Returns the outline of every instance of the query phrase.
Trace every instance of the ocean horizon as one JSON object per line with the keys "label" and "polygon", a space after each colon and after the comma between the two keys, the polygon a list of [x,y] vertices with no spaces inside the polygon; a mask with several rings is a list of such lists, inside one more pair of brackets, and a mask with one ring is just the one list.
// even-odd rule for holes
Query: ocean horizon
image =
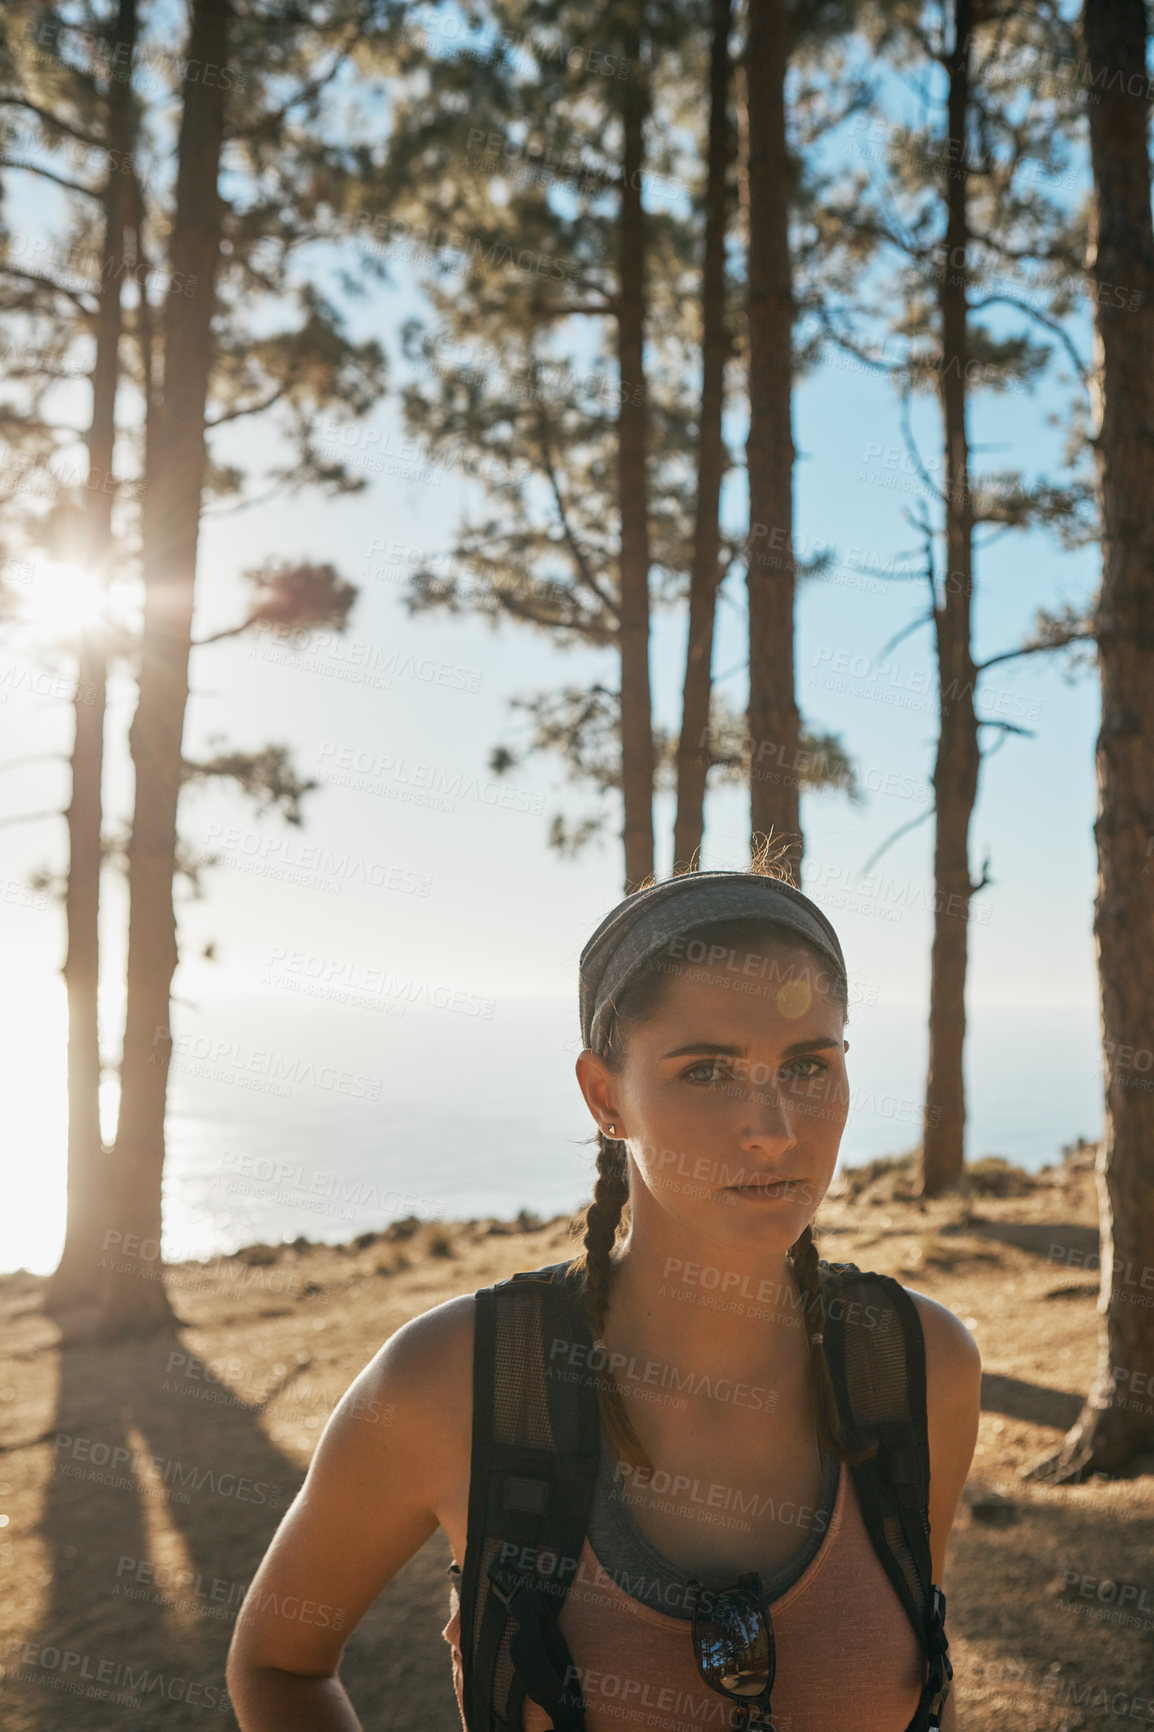
{"label": "ocean horizon", "polygon": [[[410,1214],[429,1219],[512,1218],[524,1209],[544,1217],[575,1210],[590,1196],[595,1155],[591,1123],[572,1070],[580,1046],[575,1007],[568,998],[460,995],[439,1007],[432,999],[383,1011],[332,999],[320,1007],[267,990],[228,991],[175,1010],[164,1189],[164,1258],[171,1262],[212,1258],[257,1242],[346,1241]],[[1096,1004],[972,1004],[967,1035],[967,1161],[998,1155],[1031,1171],[1060,1160],[1063,1144],[1101,1135],[1103,1108]],[[925,1006],[911,1003],[852,1005],[849,1026],[850,1107],[838,1165],[905,1153],[918,1142],[926,1053]],[[22,1127],[3,1184],[6,1206],[0,1213],[0,1266],[48,1273],[58,1259],[64,1232],[65,1126],[60,1110],[46,1126],[42,1111],[15,1114]],[[114,1091],[109,1092],[107,1134],[114,1128]]]}

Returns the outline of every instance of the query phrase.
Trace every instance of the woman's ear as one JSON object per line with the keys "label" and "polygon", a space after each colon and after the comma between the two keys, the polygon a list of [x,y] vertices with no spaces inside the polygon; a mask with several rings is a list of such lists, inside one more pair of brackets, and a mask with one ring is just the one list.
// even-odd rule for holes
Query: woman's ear
{"label": "woman's ear", "polygon": [[578,1083],[591,1114],[599,1127],[618,1121],[620,1116],[615,1099],[616,1080],[603,1059],[590,1049],[584,1049],[577,1058],[575,1068]]}

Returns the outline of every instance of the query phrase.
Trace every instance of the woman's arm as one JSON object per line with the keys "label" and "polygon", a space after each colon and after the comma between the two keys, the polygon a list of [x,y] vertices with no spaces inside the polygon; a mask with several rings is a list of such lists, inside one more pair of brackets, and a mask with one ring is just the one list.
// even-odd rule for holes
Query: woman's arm
{"label": "woman's arm", "polygon": [[360,1723],[336,1673],[347,1638],[386,1584],[435,1532],[448,1499],[469,1479],[474,1299],[468,1294],[441,1305],[406,1324],[385,1345],[347,1391],[324,1429],[302,1488],[283,1519],[244,1599],[230,1648],[226,1680],[242,1732],[359,1732]]}
{"label": "woman's arm", "polygon": [[[945,1589],[945,1568],[948,1537],[973,1456],[980,1415],[981,1358],[975,1338],[951,1310],[924,1295],[910,1290],[921,1319],[926,1350],[927,1406],[930,1462],[929,1514],[931,1551],[934,1580]],[[942,1732],[957,1732],[956,1698],[952,1689],[943,1714]]]}

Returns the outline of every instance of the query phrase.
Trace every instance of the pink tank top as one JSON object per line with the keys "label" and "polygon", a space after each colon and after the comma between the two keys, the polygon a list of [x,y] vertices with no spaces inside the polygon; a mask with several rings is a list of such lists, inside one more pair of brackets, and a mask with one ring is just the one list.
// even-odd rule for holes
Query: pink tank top
{"label": "pink tank top", "polygon": [[[851,1475],[843,1464],[830,1523],[820,1547],[801,1576],[770,1604],[778,1654],[771,1712],[779,1732],[905,1732],[919,1700],[925,1669],[918,1638],[866,1532]],[[703,1684],[695,1663],[689,1621],[657,1611],[629,1596],[601,1567],[586,1538],[559,1620],[580,1676],[588,1732],[621,1732],[621,1728],[646,1728],[650,1732],[698,1732],[701,1727],[730,1728],[740,1707]],[[459,1597],[455,1583],[451,1589],[451,1616],[442,1633],[451,1648],[454,1685],[464,1721]],[[551,1718],[538,1704],[525,1701],[524,1732],[549,1732]]]}

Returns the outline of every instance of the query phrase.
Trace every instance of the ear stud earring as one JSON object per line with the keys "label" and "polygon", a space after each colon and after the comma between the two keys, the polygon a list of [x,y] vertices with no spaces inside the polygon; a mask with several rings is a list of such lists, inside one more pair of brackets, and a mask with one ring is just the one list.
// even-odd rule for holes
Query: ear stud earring
{"label": "ear stud earring", "polygon": [[616,1127],[614,1123],[611,1123],[606,1126],[606,1134],[611,1137],[616,1137]]}

